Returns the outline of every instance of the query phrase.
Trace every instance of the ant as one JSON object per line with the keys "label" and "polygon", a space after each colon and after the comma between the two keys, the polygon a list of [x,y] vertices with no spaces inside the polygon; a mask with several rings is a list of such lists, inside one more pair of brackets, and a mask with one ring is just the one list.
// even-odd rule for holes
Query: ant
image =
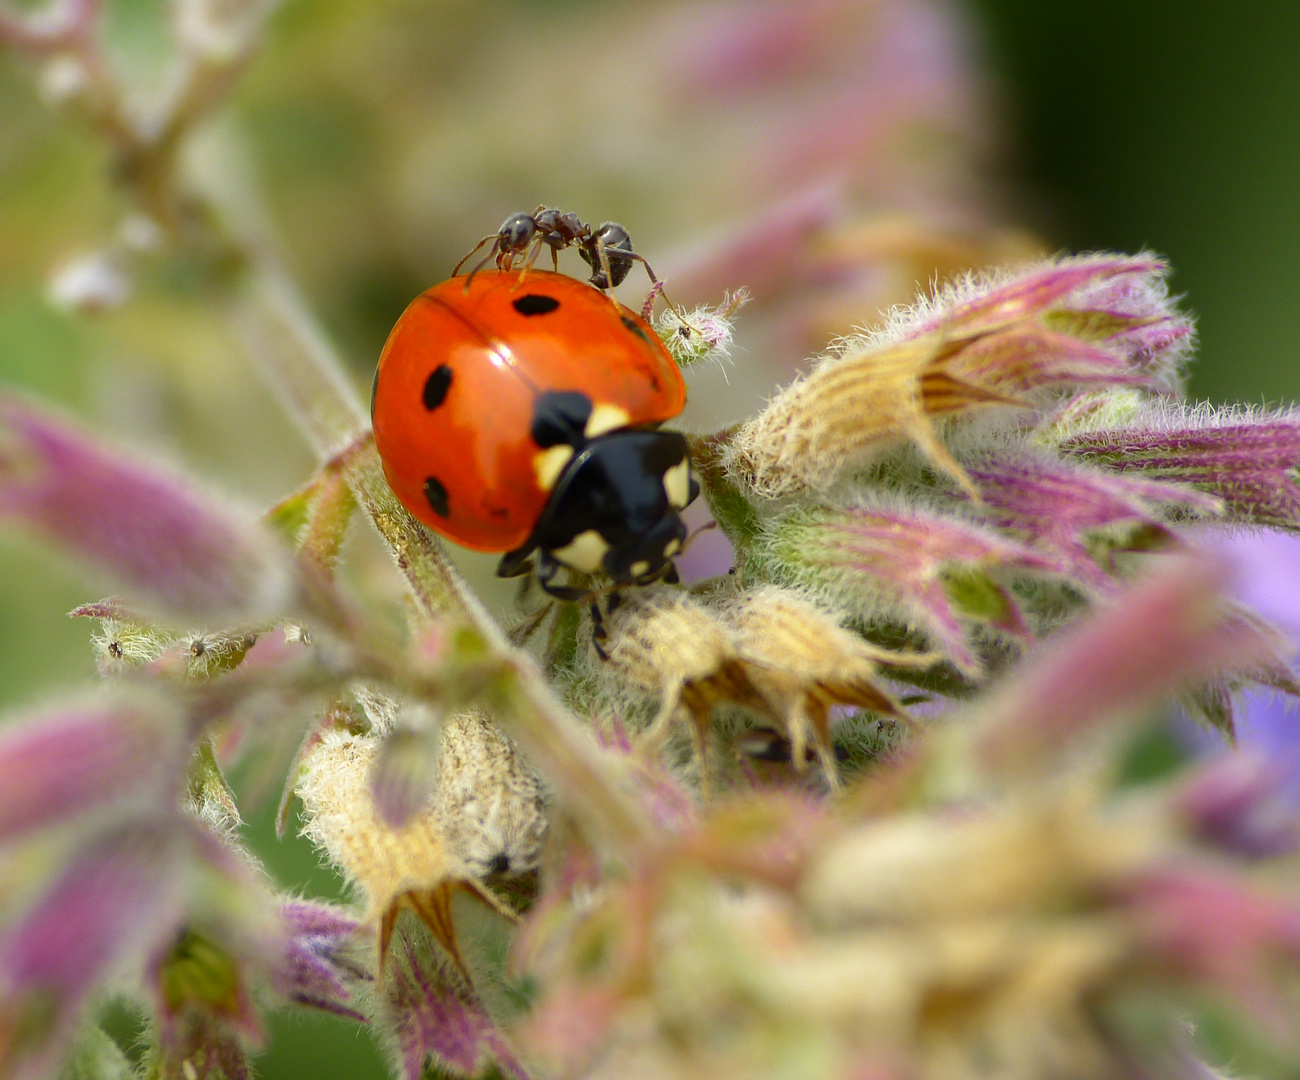
{"label": "ant", "polygon": [[521,212],[508,216],[496,232],[485,237],[453,268],[452,277],[456,276],[463,265],[485,245],[491,244],[488,254],[470,271],[467,282],[493,258],[499,269],[510,270],[518,257],[523,256],[521,277],[533,267],[544,247],[550,247],[554,269],[558,270],[558,253],[563,247],[576,246],[581,257],[594,270],[587,282],[603,291],[623,283],[635,262],[643,264],[652,284],[663,288],[646,259],[633,251],[630,236],[624,227],[614,222],[606,222],[594,229],[572,213],[539,206],[532,214]]}

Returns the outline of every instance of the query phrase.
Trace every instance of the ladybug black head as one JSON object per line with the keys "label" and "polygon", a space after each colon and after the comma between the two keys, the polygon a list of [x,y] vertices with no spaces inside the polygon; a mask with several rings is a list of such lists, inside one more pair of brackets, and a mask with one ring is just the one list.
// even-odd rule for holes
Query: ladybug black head
{"label": "ladybug black head", "polygon": [[527,544],[504,557],[498,572],[506,576],[518,570],[532,551],[540,551],[539,575],[544,585],[561,565],[585,573],[604,573],[617,585],[649,584],[671,574],[672,560],[685,541],[686,529],[679,513],[698,495],[698,483],[692,478],[686,439],[678,432],[634,428],[615,431],[591,440],[570,462],[557,481],[550,499]]}

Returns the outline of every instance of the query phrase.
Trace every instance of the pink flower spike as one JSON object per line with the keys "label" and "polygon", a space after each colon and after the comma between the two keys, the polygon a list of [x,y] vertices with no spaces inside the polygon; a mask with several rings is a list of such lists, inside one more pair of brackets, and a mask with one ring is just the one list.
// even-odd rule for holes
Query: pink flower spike
{"label": "pink flower spike", "polygon": [[777,525],[771,548],[797,580],[816,588],[825,588],[869,618],[880,614],[882,608],[919,624],[965,673],[979,674],[983,666],[967,639],[971,627],[981,624],[1022,639],[1031,636],[1017,604],[999,577],[1025,571],[1052,572],[1059,569],[1059,563],[1025,546],[958,519],[916,511],[864,508],[793,515]]}
{"label": "pink flower spike", "polygon": [[405,960],[393,964],[385,991],[392,1025],[396,1035],[406,1080],[420,1080],[429,1064],[465,1078],[478,1077],[488,1063],[494,1063],[502,1075],[527,1080],[528,1076],[498,1028],[471,990],[460,985],[456,974],[442,971],[403,936]]}
{"label": "pink flower spike", "polygon": [[1147,409],[1125,428],[1088,431],[1064,438],[1061,449],[1093,464],[1121,472],[1138,472],[1148,477],[1193,485],[1224,500],[1230,521],[1296,530],[1300,529],[1300,486],[1294,476],[1300,464],[1300,411],[1290,410],[1272,413],[1255,413],[1239,410],[1176,410],[1160,406]]}
{"label": "pink flower spike", "polygon": [[157,701],[147,695],[119,695],[82,707],[69,706],[48,714],[5,725],[0,734],[0,843],[25,832],[80,816],[104,813],[107,804],[153,798],[182,769],[184,745],[179,718],[161,710]]}
{"label": "pink flower spike", "polygon": [[1216,498],[1177,486],[1113,476],[1040,458],[1026,456],[999,460],[968,469],[984,498],[987,518],[998,527],[1015,535],[1059,564],[1070,577],[1094,589],[1106,590],[1114,586],[1113,568],[1098,560],[1099,547],[1088,543],[1105,529],[1108,539],[1144,532],[1158,541],[1175,542],[1174,534],[1158,519],[1157,508],[1164,504],[1207,515],[1216,512],[1221,504]]}
{"label": "pink flower spike", "polygon": [[88,437],[10,394],[0,394],[0,516],[20,523],[130,588],[133,597],[146,598],[168,610],[213,621],[254,617],[278,611],[290,597],[292,574],[287,553],[252,516],[233,512],[213,496]]}
{"label": "pink flower spike", "polygon": [[287,935],[285,951],[274,978],[281,992],[292,1001],[364,1023],[368,1022],[366,1016],[355,1009],[354,992],[358,983],[370,981],[371,977],[362,965],[348,956],[362,926],[342,908],[305,900],[293,900],[282,904],[280,911]]}
{"label": "pink flower spike", "polygon": [[1232,619],[1221,595],[1225,574],[1222,562],[1199,556],[1174,559],[1116,601],[1049,645],[1002,687],[983,711],[975,745],[984,765],[993,770],[1049,769],[1059,753],[1080,734],[1144,706],[1196,680],[1219,672],[1243,669],[1275,655],[1273,639]]}
{"label": "pink flower spike", "polygon": [[[0,1015],[18,1018],[17,1037],[8,1049],[0,1042],[0,1074],[10,1077],[42,1077],[69,1046],[69,1033],[91,995],[109,974],[140,967],[147,956],[175,933],[182,917],[175,872],[167,857],[168,840],[151,830],[131,830],[97,838],[73,857],[58,880],[0,935]],[[9,1052],[18,1060],[5,1060]]]}

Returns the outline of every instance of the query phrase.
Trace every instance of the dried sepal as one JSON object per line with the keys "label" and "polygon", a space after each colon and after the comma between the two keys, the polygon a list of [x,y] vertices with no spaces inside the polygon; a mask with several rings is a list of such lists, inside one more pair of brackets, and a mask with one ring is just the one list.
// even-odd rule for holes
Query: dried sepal
{"label": "dried sepal", "polygon": [[774,498],[808,492],[825,493],[866,465],[875,453],[908,439],[917,445],[930,462],[978,499],[978,491],[940,437],[932,419],[992,405],[1023,407],[1028,403],[951,375],[943,367],[962,343],[937,335],[878,348],[855,341],[777,394],[759,416],[739,426],[727,444],[723,460],[731,477],[758,496]]}
{"label": "dried sepal", "polygon": [[969,637],[977,627],[1022,640],[1032,637],[1024,616],[1008,585],[1014,576],[1028,572],[1049,572],[1058,568],[1052,559],[993,531],[957,518],[911,509],[863,506],[854,508],[824,508],[791,513],[771,523],[761,554],[775,579],[791,581],[828,596],[865,622],[883,618],[901,619],[923,630],[965,674],[980,675],[984,666]]}
{"label": "dried sepal", "polygon": [[832,788],[838,788],[838,772],[830,737],[830,708],[836,705],[853,705],[884,716],[902,717],[906,715],[890,693],[878,683],[881,666],[924,667],[938,661],[935,655],[901,653],[872,645],[844,627],[839,619],[794,591],[770,586],[742,593],[725,607],[724,616],[735,634],[740,653],[750,662],[749,677],[767,700],[780,704],[791,746],[791,759],[796,769],[802,769],[809,738]]}
{"label": "dried sepal", "polygon": [[739,652],[734,635],[717,614],[689,595],[664,587],[624,598],[605,620],[602,669],[639,693],[660,697],[661,705],[644,738],[650,746],[659,744],[680,712],[690,717],[703,782],[713,706],[725,702],[744,705],[779,720],[780,714],[752,681],[749,666]]}
{"label": "dried sepal", "polygon": [[[754,493],[770,497],[827,492],[865,466],[880,451],[905,440],[914,443],[931,463],[978,501],[978,487],[939,436],[934,421],[995,405],[1033,407],[1040,391],[1061,387],[1156,385],[1155,360],[1190,334],[1190,327],[1166,304],[1159,279],[1164,267],[1154,260],[1097,257],[1046,264],[1007,278],[974,278],[916,307],[895,313],[882,331],[850,338],[777,396],[758,417],[741,426],[732,437],[724,459],[732,476]],[[1116,279],[1137,279],[1146,284],[1126,289],[1115,285]]]}
{"label": "dried sepal", "polygon": [[469,867],[454,853],[431,814],[425,813],[396,828],[387,824],[373,801],[371,775],[381,740],[377,738],[328,729],[303,760],[304,774],[297,787],[305,811],[304,833],[330,858],[362,896],[364,904],[363,921],[375,931],[380,964],[385,960],[399,913],[408,909],[422,920],[456,966],[466,972],[451,914],[451,895],[464,890],[509,919],[514,915],[478,883]]}
{"label": "dried sepal", "polygon": [[547,805],[539,775],[518,747],[484,712],[469,710],[444,720],[436,774],[433,814],[452,849],[479,880],[500,881],[525,875],[537,870],[548,829]]}

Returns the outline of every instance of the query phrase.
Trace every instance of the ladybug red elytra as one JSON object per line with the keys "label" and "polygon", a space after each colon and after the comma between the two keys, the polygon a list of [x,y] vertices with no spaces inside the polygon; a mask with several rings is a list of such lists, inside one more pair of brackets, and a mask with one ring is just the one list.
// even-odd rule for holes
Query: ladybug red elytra
{"label": "ladybug red elytra", "polygon": [[681,412],[686,400],[681,373],[653,330],[638,315],[588,284],[551,271],[534,271],[525,278],[519,272],[489,271],[447,280],[418,296],[399,319],[382,351],[371,397],[375,440],[390,484],[408,510],[439,534],[472,549],[504,552],[497,574],[514,577],[535,567],[540,585],[554,596],[576,600],[587,592],[554,583],[559,567],[608,575],[617,586],[676,580],[672,560],[686,538],[680,512],[698,495],[684,436],[657,426]]}

